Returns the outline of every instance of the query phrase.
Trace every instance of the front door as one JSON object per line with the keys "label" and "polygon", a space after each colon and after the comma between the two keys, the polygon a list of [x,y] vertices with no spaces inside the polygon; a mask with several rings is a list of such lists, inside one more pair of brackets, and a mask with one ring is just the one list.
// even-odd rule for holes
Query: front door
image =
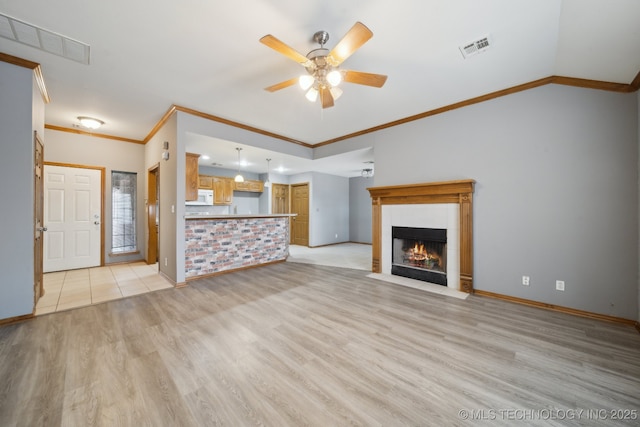
{"label": "front door", "polygon": [[304,184],[295,184],[291,186],[292,198],[291,202],[292,208],[292,214],[298,214],[292,218],[291,243],[296,245],[307,246],[309,245],[309,187],[308,182]]}
{"label": "front door", "polygon": [[34,161],[34,176],[35,180],[34,197],[34,218],[35,216],[34,243],[34,307],[42,295],[44,295],[43,278],[43,232],[47,230],[43,225],[44,212],[43,207],[43,194],[44,190],[43,175],[43,166],[44,158],[43,153],[44,147],[37,134],[38,133],[34,133],[35,156]]}
{"label": "front door", "polygon": [[92,267],[101,265],[102,243],[102,177],[105,170],[44,164],[44,214],[47,231],[44,242],[44,271],[48,272]]}

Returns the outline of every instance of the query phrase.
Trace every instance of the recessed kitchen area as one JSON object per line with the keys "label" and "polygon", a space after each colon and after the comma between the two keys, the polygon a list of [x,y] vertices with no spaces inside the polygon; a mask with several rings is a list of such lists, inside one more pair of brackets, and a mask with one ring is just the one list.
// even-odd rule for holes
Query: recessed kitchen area
{"label": "recessed kitchen area", "polygon": [[[355,241],[370,244],[370,235],[355,239],[349,232],[350,212],[366,211],[363,215],[370,218],[370,199],[365,187],[372,184],[373,166],[373,150],[368,148],[322,159],[312,159],[190,133],[185,144],[185,281],[232,270],[285,261],[289,255],[289,245],[318,246]],[[321,225],[327,237],[314,232],[317,224]],[[350,184],[353,179],[360,183],[357,189]]]}

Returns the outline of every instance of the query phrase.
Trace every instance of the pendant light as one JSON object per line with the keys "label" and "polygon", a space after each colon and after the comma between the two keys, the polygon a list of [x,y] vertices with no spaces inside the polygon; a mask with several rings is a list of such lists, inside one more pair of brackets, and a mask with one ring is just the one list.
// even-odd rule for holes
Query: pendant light
{"label": "pendant light", "polygon": [[238,172],[234,179],[235,182],[240,182],[238,183],[244,182],[244,177],[241,175],[240,170],[240,151],[243,149],[238,147],[236,148],[238,155]]}
{"label": "pendant light", "polygon": [[269,158],[266,159],[268,165],[267,168],[267,174],[266,179],[264,183],[264,187],[271,187],[270,176],[270,163],[271,159]]}

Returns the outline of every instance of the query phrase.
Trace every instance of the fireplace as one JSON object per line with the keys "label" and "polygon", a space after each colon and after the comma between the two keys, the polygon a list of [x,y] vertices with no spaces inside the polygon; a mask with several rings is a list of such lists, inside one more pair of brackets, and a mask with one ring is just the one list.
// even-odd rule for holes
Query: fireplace
{"label": "fireplace", "polygon": [[[429,227],[446,230],[447,239],[442,257],[446,257],[445,269],[447,287],[469,293],[473,292],[473,194],[475,181],[471,179],[368,188],[372,198],[372,269],[373,273],[392,274],[392,227]],[[437,281],[429,279],[432,283]]]}
{"label": "fireplace", "polygon": [[392,257],[391,274],[424,281],[440,285],[447,286],[447,229],[404,227],[392,226]]}

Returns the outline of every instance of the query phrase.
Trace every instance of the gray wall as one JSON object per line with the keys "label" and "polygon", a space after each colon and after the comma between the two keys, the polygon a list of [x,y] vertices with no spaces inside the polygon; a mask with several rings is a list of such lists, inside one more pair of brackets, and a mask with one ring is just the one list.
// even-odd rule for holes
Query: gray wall
{"label": "gray wall", "polygon": [[[105,264],[140,260],[145,256],[146,244],[146,219],[145,214],[146,172],[144,160],[145,152],[144,145],[63,132],[46,129],[45,134],[46,139],[45,150],[45,162],[58,162],[82,166],[105,167],[105,189],[103,201],[104,213],[103,221],[105,228]],[[112,215],[111,208],[111,173],[113,171],[135,172],[137,176],[137,208],[136,235],[139,254],[111,256]]]}
{"label": "gray wall", "polygon": [[[477,289],[598,313],[632,319],[638,318],[638,95],[617,93],[555,85],[548,85],[431,117],[317,149],[316,157],[372,145],[375,151],[376,173],[374,181],[377,186],[471,178],[477,181],[474,199],[474,284]],[[557,279],[566,281],[566,290],[562,292],[554,290]],[[531,285],[527,287],[521,285],[521,275],[531,276]]]}
{"label": "gray wall", "polygon": [[[184,238],[185,191],[186,181],[186,158],[184,148],[180,146],[178,139],[178,121],[177,116],[173,115],[145,146],[145,171],[159,164],[160,185],[159,208],[159,270],[169,279],[179,284],[185,281]],[[169,143],[169,160],[162,160],[163,145],[165,141]],[[145,198],[148,198],[147,190],[147,173],[145,172]]]}
{"label": "gray wall", "polygon": [[0,61],[0,144],[2,151],[0,158],[0,195],[3,199],[0,226],[0,270],[2,274],[0,285],[0,319],[9,318],[31,314],[34,308],[34,177],[34,130],[38,132],[46,147],[44,139],[44,104],[33,76],[33,70]]}
{"label": "gray wall", "polygon": [[349,178],[341,177],[315,172],[311,172],[290,176],[290,184],[309,182],[309,246],[319,246],[349,241]]}
{"label": "gray wall", "polygon": [[372,244],[372,207],[370,195],[367,188],[373,186],[373,180],[369,178],[357,177],[349,178],[349,240],[352,242]]}

